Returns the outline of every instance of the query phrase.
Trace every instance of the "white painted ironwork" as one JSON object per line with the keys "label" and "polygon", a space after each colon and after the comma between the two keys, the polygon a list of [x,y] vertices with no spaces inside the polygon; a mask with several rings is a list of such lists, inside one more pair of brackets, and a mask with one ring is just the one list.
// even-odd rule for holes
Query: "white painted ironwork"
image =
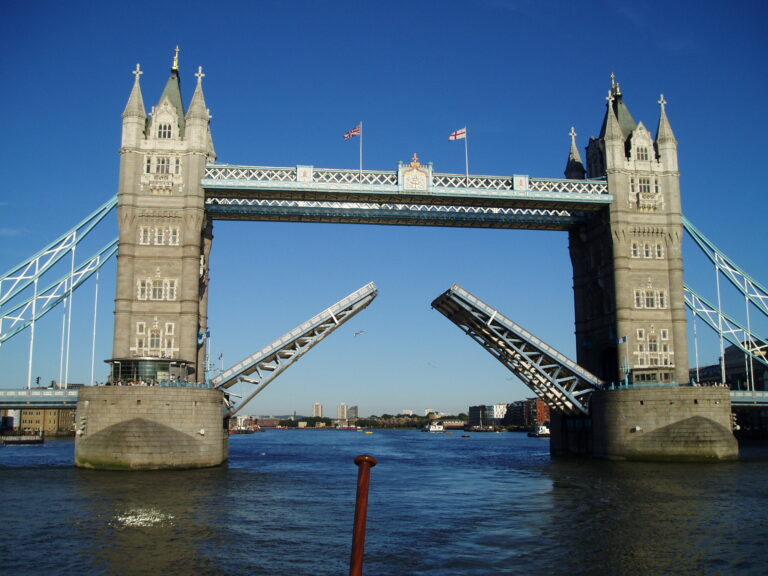
{"label": "white painted ironwork", "polygon": [[[399,186],[397,171],[386,171],[331,169],[308,167],[271,167],[228,165],[208,165],[204,173],[204,180],[234,185],[238,182],[247,183],[295,183],[298,189],[306,187],[307,183],[301,176],[301,169],[311,168],[311,184],[346,185],[353,192],[357,186],[390,187]],[[525,191],[552,194],[570,194],[596,196],[609,195],[606,181],[584,180],[573,180],[508,176],[476,175],[464,175],[444,173],[433,173],[428,186],[429,190],[472,191]],[[520,188],[520,183],[524,183],[524,188]]]}
{"label": "white painted ironwork", "polygon": [[683,217],[683,224],[685,229],[704,253],[714,264],[717,270],[722,273],[733,285],[739,291],[764,314],[768,316],[768,289],[754,279],[742,269],[732,260],[724,254],[691,223],[687,218]]}
{"label": "white painted ironwork", "polygon": [[47,270],[56,263],[70,250],[86,237],[87,235],[117,204],[117,196],[114,196],[72,229],[34,255],[0,277],[0,306],[21,292],[29,286]]}
{"label": "white painted ironwork", "polygon": [[438,310],[496,358],[539,396],[552,409],[570,415],[588,415],[588,398],[594,390],[604,388],[601,380],[502,314],[459,286],[455,285],[432,302],[432,307]]}
{"label": "white painted ironwork", "polygon": [[[733,318],[723,313],[719,307],[711,303],[694,291],[689,286],[685,285],[684,290],[685,303],[697,317],[701,317],[707,324],[721,336],[750,356],[754,360],[768,367],[768,339],[756,334],[743,326]],[[721,358],[725,352],[721,350]]]}
{"label": "white painted ironwork", "polygon": [[280,374],[322,340],[371,303],[377,294],[377,287],[371,282],[287,333],[267,346],[229,368],[211,380],[211,384],[217,388],[227,389],[241,381],[257,385],[256,390],[251,394],[236,408],[230,408],[226,416],[232,417]]}
{"label": "white painted ironwork", "polygon": [[362,170],[355,171],[327,169],[315,169],[313,175],[313,182],[318,183],[349,184],[381,185],[388,186],[395,186],[398,184],[397,179],[397,173],[393,172]]}
{"label": "white painted ironwork", "polygon": [[83,283],[117,252],[118,239],[115,239],[97,253],[65,276],[42,290],[36,290],[33,296],[0,313],[0,345],[4,342],[23,330],[28,326],[41,318],[58,304],[67,299],[71,300],[71,292],[78,288]]}

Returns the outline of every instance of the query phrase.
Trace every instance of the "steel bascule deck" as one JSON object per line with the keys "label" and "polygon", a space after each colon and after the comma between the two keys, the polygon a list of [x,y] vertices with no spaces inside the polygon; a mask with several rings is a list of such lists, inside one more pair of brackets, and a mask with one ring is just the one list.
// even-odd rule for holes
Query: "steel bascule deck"
{"label": "steel bascule deck", "polygon": [[432,306],[464,331],[511,371],[554,410],[571,415],[589,415],[588,399],[593,391],[605,387],[601,380],[502,314],[459,286],[455,285],[433,301]]}
{"label": "steel bascule deck", "polygon": [[240,382],[252,383],[258,387],[236,408],[230,407],[227,416],[232,417],[280,374],[297,361],[312,348],[339,327],[369,305],[374,299],[379,291],[373,281],[331,306],[258,351],[229,368],[210,381],[215,388],[226,389]]}
{"label": "steel bascule deck", "polygon": [[[201,183],[205,191],[206,212],[215,219],[303,222],[336,222],[373,224],[566,230],[583,220],[586,212],[597,210],[613,201],[605,181],[532,178],[525,176],[487,176],[432,173],[431,168],[412,163],[393,171],[374,171],[319,169],[309,166],[290,168],[208,165]],[[408,171],[419,170],[422,179],[414,183],[408,180]]]}

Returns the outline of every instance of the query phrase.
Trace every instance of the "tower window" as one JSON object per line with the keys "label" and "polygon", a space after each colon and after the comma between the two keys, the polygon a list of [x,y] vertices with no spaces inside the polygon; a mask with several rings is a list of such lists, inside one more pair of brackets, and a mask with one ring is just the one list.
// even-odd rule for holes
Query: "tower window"
{"label": "tower window", "polygon": [[651,189],[650,180],[650,178],[645,178],[641,177],[640,179],[639,177],[639,191],[641,194],[646,193],[650,193]]}
{"label": "tower window", "polygon": [[646,243],[643,246],[643,254],[644,258],[650,258],[652,257],[652,253],[650,244]]}
{"label": "tower window", "polygon": [[175,324],[171,322],[169,322],[165,324],[165,333],[167,336],[171,336],[175,334],[174,333]]}
{"label": "tower window", "polygon": [[643,291],[639,290],[635,290],[634,292],[635,302],[635,308],[642,308],[643,306]]}
{"label": "tower window", "polygon": [[152,157],[148,156],[146,158],[145,168],[145,172],[148,174],[151,173],[151,167],[152,163],[151,158]]}
{"label": "tower window", "polygon": [[160,156],[162,157],[157,157],[156,168],[156,173],[161,174],[169,174],[170,170],[170,161],[168,157],[164,157]]}
{"label": "tower window", "polygon": [[664,257],[664,248],[663,244],[659,243],[657,244],[656,245],[656,258],[659,259],[663,259]]}
{"label": "tower window", "polygon": [[140,226],[139,243],[142,245],[150,245],[151,228],[147,226]]}
{"label": "tower window", "polygon": [[152,289],[151,287],[152,292],[151,297],[152,300],[163,300],[163,285],[161,280],[157,279],[152,281]]}
{"label": "tower window", "polygon": [[668,329],[664,328],[663,328],[661,329],[660,330],[660,334],[661,340],[668,340],[669,336],[669,334]]}
{"label": "tower window", "polygon": [[136,333],[140,335],[141,335],[145,334],[146,328],[145,322],[137,322],[136,327]]}
{"label": "tower window", "polygon": [[153,329],[150,334],[150,348],[154,348],[156,349],[160,347],[160,334],[159,330]]}
{"label": "tower window", "polygon": [[177,157],[175,159],[175,174],[180,174],[180,159],[181,158]]}
{"label": "tower window", "polygon": [[644,340],[645,338],[645,330],[643,329],[637,329],[636,333],[638,341],[639,340]]}
{"label": "tower window", "polygon": [[172,134],[171,125],[172,124],[164,123],[158,126],[158,138],[163,139],[170,139]]}
{"label": "tower window", "polygon": [[169,245],[171,245],[175,246],[179,244],[179,228],[177,227],[171,227],[169,230]]}
{"label": "tower window", "polygon": [[176,288],[177,284],[175,279],[165,280],[166,285],[165,286],[165,299],[171,301],[176,300],[176,292],[177,292]]}
{"label": "tower window", "polygon": [[637,160],[643,161],[647,161],[649,156],[648,153],[648,148],[644,147],[638,147],[637,152]]}
{"label": "tower window", "polygon": [[655,308],[656,306],[655,295],[653,291],[650,290],[645,292],[645,307],[648,308]]}
{"label": "tower window", "polygon": [[155,244],[158,245],[163,245],[165,242],[165,232],[164,228],[160,227],[156,227],[158,228],[155,228]]}
{"label": "tower window", "polygon": [[639,246],[637,242],[632,242],[631,249],[631,257],[634,258],[638,258],[639,256]]}
{"label": "tower window", "polygon": [[138,285],[138,292],[137,296],[139,300],[145,300],[148,298],[149,288],[149,282],[146,280],[139,280]]}
{"label": "tower window", "polygon": [[662,290],[658,292],[658,302],[659,308],[666,308],[667,306],[666,296],[666,292]]}

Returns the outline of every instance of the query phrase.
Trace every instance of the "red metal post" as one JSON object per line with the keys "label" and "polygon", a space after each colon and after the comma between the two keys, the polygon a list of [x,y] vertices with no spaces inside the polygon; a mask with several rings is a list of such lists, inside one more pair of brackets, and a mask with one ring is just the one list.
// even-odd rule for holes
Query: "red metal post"
{"label": "red metal post", "polygon": [[370,478],[370,468],[376,465],[377,461],[373,456],[367,455],[360,455],[355,458],[354,462],[359,467],[357,489],[356,504],[354,522],[352,547],[350,565],[349,576],[362,576],[362,571],[364,555],[366,522],[367,517],[368,497]]}

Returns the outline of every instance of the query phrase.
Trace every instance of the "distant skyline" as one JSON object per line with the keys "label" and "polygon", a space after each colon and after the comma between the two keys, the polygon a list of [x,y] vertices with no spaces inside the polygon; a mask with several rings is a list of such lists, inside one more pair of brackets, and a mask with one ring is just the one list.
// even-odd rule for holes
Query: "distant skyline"
{"label": "distant skyline", "polygon": [[[760,179],[768,144],[760,125],[768,86],[766,2],[650,2],[493,0],[353,2],[345,0],[232,2],[211,3],[138,0],[129,4],[33,1],[5,3],[0,28],[0,108],[4,113],[0,158],[0,273],[8,270],[75,225],[117,191],[122,114],[140,62],[142,93],[148,110],[159,101],[178,44],[184,104],[189,104],[200,65],[218,163],[357,169],[360,143],[342,137],[363,120],[363,168],[392,170],[415,154],[439,172],[465,173],[465,142],[448,140],[450,134],[466,126],[471,173],[562,178],[574,125],[580,150],[599,132],[612,73],[616,74],[632,116],[655,134],[662,92],[679,147],[684,214],[763,285],[768,284],[768,267],[764,253],[766,190]],[[343,401],[361,406],[360,416],[430,408],[451,413],[467,412],[468,405],[506,403],[534,395],[501,365],[430,306],[431,300],[457,282],[571,358],[575,358],[572,282],[567,233],[550,232],[352,225],[215,222],[210,291],[211,360],[226,368],[372,280],[380,289],[375,302],[290,368],[242,410],[248,414],[307,412],[315,401],[333,408]],[[93,280],[74,296],[70,382],[89,383],[95,286]],[[59,378],[63,311],[56,309],[39,323],[31,374],[46,383]],[[103,267],[99,282],[95,381],[107,379],[105,359],[111,357],[116,264]],[[23,334],[0,347],[0,388],[26,385],[30,338]],[[713,298],[714,272],[690,241],[684,246],[686,282]],[[699,320],[697,327],[700,364],[716,363],[720,348],[716,338]],[[77,255],[89,254],[118,234],[114,213]],[[730,291],[725,299],[733,316],[744,316],[744,302]],[[768,335],[766,319],[752,315],[752,328]],[[689,314],[691,365],[695,363],[693,323]]]}

